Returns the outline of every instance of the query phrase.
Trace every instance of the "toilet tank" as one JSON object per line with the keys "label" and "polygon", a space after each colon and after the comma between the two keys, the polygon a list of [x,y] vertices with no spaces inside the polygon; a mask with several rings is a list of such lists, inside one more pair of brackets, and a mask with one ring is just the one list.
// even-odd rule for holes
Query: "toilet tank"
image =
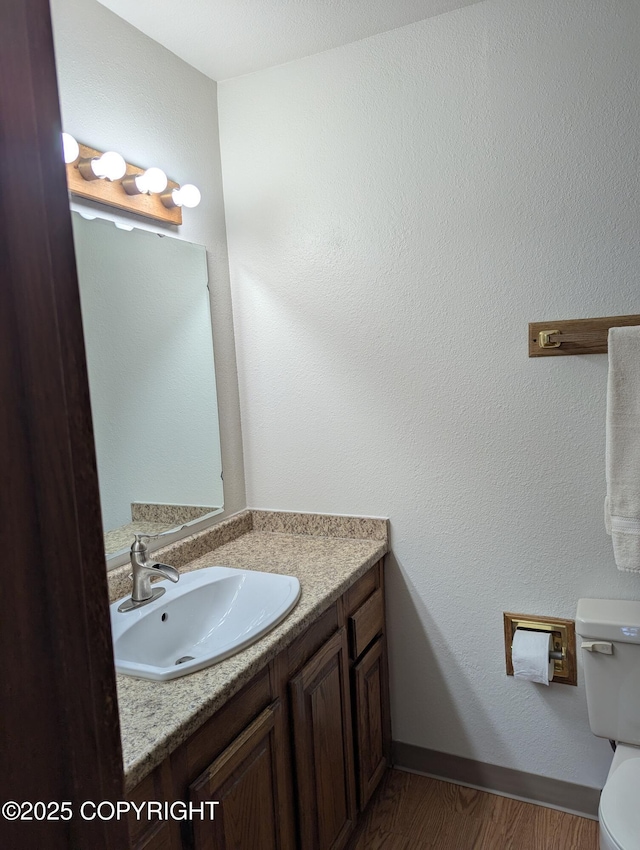
{"label": "toilet tank", "polygon": [[[640,601],[605,600],[599,599],[579,599],[576,618],[576,632],[582,639],[582,657],[590,727],[595,735],[625,743],[640,745]],[[593,641],[602,642],[604,651],[611,646],[612,654],[607,654],[594,648],[589,652],[584,646]]]}

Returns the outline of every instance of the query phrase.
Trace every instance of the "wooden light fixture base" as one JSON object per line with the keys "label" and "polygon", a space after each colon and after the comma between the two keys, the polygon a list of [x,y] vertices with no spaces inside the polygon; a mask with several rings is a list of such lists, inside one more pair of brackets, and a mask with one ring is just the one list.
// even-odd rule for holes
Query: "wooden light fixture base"
{"label": "wooden light fixture base", "polygon": [[[110,181],[105,179],[85,180],[80,173],[77,161],[66,165],[68,189],[73,195],[91,200],[162,222],[177,225],[182,224],[182,210],[179,206],[168,208],[163,204],[158,194],[127,194],[121,184],[122,180]],[[103,153],[79,143],[80,155],[79,159],[98,157]],[[135,176],[144,173],[145,169],[127,163],[127,171],[125,176]],[[179,188],[179,184],[169,180],[167,190]]]}

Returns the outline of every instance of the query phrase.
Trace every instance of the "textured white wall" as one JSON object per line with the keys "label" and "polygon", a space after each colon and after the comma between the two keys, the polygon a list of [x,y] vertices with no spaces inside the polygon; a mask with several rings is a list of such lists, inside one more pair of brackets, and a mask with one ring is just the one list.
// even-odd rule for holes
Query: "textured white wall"
{"label": "textured white wall", "polygon": [[185,211],[181,228],[155,226],[133,216],[136,226],[165,232],[207,248],[224,483],[225,515],[246,506],[235,352],[232,321],[218,134],[216,84],[94,0],[51,0],[63,127],[80,141],[100,150],[116,149],[132,164],[160,166],[178,183],[193,182],[202,190],[202,203],[197,209]]}
{"label": "textured white wall", "polygon": [[583,686],[542,688],[505,677],[502,618],[503,610],[573,617],[579,596],[640,598],[640,578],[616,571],[603,523],[606,356],[528,360],[526,338],[528,321],[639,312],[638,184],[640,5],[634,0],[489,0],[480,4],[263,72],[218,84],[220,128],[249,505],[268,508],[390,516],[393,552],[388,581],[394,738],[398,740],[587,785],[603,783],[610,759],[609,744],[590,735]]}

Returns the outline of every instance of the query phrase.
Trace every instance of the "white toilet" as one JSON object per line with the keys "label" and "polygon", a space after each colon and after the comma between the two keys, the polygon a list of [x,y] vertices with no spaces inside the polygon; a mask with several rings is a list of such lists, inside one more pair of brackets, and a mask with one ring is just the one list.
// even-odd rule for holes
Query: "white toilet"
{"label": "white toilet", "polygon": [[640,601],[580,599],[577,607],[576,630],[581,639],[582,654],[590,727],[595,735],[616,741],[617,747],[601,797],[599,809],[600,833],[600,850],[640,850]]}

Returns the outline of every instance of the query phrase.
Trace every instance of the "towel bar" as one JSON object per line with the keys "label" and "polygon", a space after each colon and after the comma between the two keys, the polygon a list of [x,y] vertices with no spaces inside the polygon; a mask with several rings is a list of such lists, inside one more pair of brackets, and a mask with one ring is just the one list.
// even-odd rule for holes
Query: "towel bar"
{"label": "towel bar", "polygon": [[608,353],[608,330],[613,327],[640,326],[640,315],[619,316],[529,323],[529,357],[560,356],[595,353]]}

